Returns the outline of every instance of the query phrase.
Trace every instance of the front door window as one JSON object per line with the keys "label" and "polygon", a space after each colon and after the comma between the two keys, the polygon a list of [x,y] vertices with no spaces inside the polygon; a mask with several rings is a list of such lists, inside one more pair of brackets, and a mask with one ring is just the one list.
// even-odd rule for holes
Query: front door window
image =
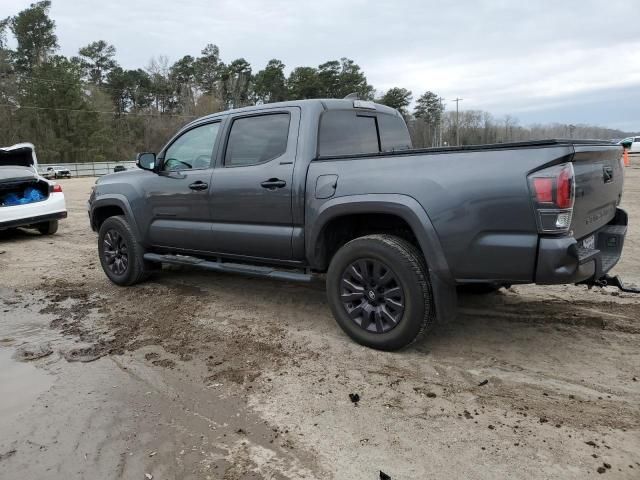
{"label": "front door window", "polygon": [[217,122],[196,127],[186,132],[173,142],[165,152],[163,166],[163,171],[172,171],[198,169],[205,169],[210,167],[215,141],[221,123]]}

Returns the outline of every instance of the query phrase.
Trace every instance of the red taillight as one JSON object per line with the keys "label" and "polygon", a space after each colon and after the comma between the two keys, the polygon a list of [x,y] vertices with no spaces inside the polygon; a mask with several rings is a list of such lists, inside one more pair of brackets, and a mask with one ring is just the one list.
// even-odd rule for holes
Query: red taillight
{"label": "red taillight", "polygon": [[62,193],[62,186],[59,184],[55,184],[54,186],[53,184],[50,190],[51,193]]}
{"label": "red taillight", "polygon": [[560,172],[557,178],[557,182],[556,205],[560,208],[569,208],[573,207],[574,198],[573,193],[573,169],[569,167],[565,166]]}
{"label": "red taillight", "polygon": [[533,178],[533,185],[537,202],[542,203],[551,203],[553,200],[553,183],[554,183],[552,178]]}
{"label": "red taillight", "polygon": [[568,231],[570,227],[574,202],[574,171],[572,163],[565,163],[540,170],[531,174],[528,178],[533,201],[536,209],[539,231],[543,233],[563,233]]}

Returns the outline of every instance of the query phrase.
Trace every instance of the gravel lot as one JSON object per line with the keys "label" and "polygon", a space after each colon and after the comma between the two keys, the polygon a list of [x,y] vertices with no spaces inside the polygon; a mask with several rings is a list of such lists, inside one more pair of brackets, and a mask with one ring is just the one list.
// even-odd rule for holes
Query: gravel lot
{"label": "gravel lot", "polygon": [[[96,257],[96,236],[89,228],[85,202],[94,179],[62,180],[70,215],[53,238],[27,231],[0,232],[0,478],[80,479],[84,478],[185,479],[271,479],[294,478],[377,479],[381,470],[396,479],[451,478],[576,478],[640,478],[640,296],[576,286],[516,287],[490,295],[460,297],[460,317],[454,322],[439,326],[427,339],[400,353],[383,353],[355,345],[337,328],[326,303],[322,281],[304,285],[179,269],[166,269],[144,284],[125,289],[109,284]],[[614,271],[626,280],[640,284],[640,158],[627,171],[624,202],[631,224],[623,258]],[[349,400],[351,392],[360,396],[357,404]]]}

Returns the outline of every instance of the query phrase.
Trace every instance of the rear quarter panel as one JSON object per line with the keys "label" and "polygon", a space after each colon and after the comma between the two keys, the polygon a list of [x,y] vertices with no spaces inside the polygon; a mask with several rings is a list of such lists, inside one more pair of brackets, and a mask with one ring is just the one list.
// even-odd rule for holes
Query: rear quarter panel
{"label": "rear quarter panel", "polygon": [[310,222],[328,199],[315,198],[316,178],[321,175],[338,175],[335,199],[343,196],[375,194],[403,194],[414,198],[424,209],[436,231],[453,277],[459,282],[479,280],[494,280],[525,283],[533,281],[537,243],[537,229],[526,178],[531,171],[569,159],[573,152],[572,146],[554,146],[438,153],[425,153],[330,160],[318,160],[311,162],[307,179],[307,196],[306,219]]}

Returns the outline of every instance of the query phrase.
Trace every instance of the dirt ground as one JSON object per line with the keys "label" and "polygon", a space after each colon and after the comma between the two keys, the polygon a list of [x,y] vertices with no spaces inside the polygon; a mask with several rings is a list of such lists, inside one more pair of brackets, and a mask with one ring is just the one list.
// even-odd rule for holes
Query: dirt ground
{"label": "dirt ground", "polygon": [[[584,478],[588,477],[640,479],[640,296],[576,286],[519,286],[486,296],[461,296],[458,320],[436,328],[429,337],[407,350],[387,354],[356,345],[341,332],[328,311],[322,281],[304,285],[181,269],[167,269],[140,286],[120,289],[107,281],[96,257],[96,236],[89,228],[85,204],[93,179],[62,180],[70,215],[53,238],[26,231],[0,232],[0,479],[298,479],[378,479],[382,470],[393,479]],[[640,159],[634,159],[635,165],[627,169],[624,205],[629,210],[631,224],[622,261],[614,270],[626,280],[640,284]],[[361,397],[357,404],[349,400],[351,392]]]}

